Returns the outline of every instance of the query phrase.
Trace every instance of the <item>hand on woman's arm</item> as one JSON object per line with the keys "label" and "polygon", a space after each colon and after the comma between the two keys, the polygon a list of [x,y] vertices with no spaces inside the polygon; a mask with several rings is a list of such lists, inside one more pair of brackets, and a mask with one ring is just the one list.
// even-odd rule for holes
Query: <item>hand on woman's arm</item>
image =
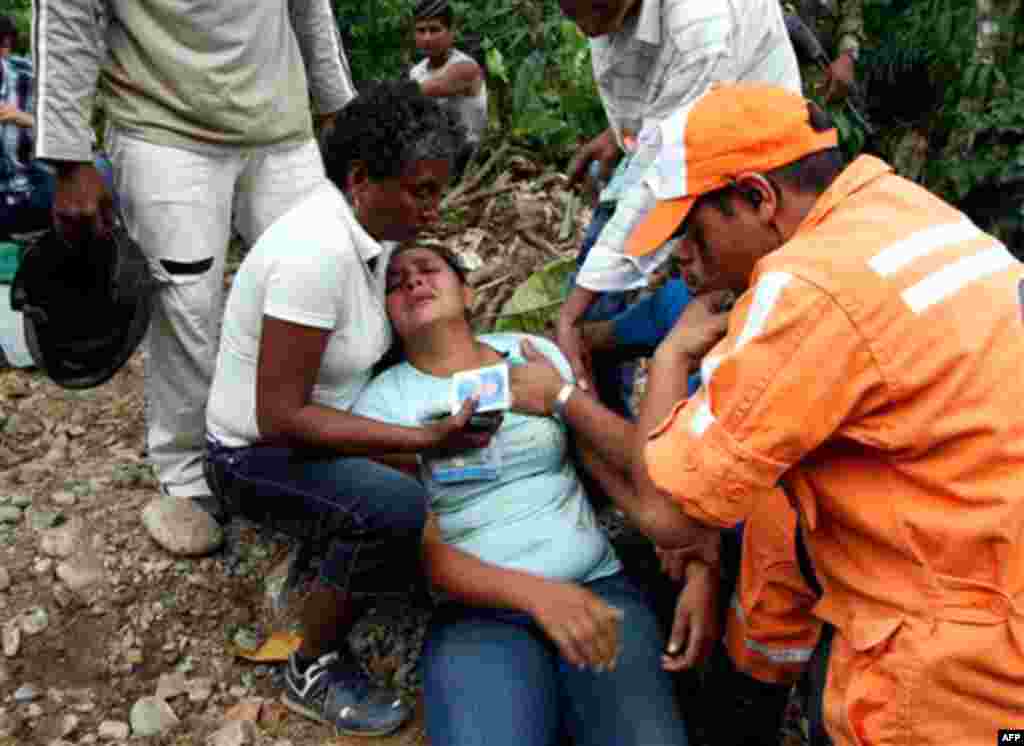
{"label": "hand on woman's arm", "polygon": [[619,648],[619,629],[623,616],[621,611],[609,605],[583,586],[573,583],[553,581],[525,572],[494,566],[443,542],[435,517],[430,515],[424,534],[424,559],[428,575],[432,583],[468,605],[516,610],[528,613],[556,645],[564,658],[572,665],[602,670],[614,668]]}
{"label": "hand on woman's arm", "polygon": [[466,431],[465,427],[476,404],[469,399],[458,413],[425,427],[408,427],[380,422],[311,402],[311,395],[331,331],[286,321],[264,315],[263,320],[257,374],[256,399],[257,422],[262,440],[329,449],[348,456],[367,456],[385,453],[413,453],[431,449],[463,450],[482,447],[489,441],[490,434]]}

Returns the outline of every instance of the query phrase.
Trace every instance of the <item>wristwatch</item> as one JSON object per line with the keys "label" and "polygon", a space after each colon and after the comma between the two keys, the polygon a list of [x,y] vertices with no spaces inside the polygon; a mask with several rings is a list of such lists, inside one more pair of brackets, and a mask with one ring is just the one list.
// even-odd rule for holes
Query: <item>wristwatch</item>
{"label": "wristwatch", "polygon": [[560,420],[565,421],[565,411],[569,400],[577,388],[574,383],[566,383],[559,391],[553,406],[553,414]]}

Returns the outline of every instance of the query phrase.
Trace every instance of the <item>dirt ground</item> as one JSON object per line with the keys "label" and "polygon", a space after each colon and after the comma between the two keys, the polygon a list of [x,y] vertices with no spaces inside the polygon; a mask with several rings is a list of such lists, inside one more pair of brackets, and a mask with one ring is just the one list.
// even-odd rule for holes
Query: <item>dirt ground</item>
{"label": "dirt ground", "polygon": [[[305,746],[367,742],[360,739],[336,739],[328,727],[309,722],[278,707],[279,666],[248,662],[233,654],[236,644],[262,639],[290,622],[288,611],[276,613],[267,596],[266,580],[290,549],[283,538],[263,536],[251,526],[237,527],[229,550],[204,559],[175,559],[155,544],[140,524],[139,511],[158,491],[143,457],[142,362],[137,355],[110,383],[86,392],[63,391],[39,373],[10,370],[0,372],[0,505],[25,505],[20,521],[0,526],[0,581],[0,619],[4,624],[4,654],[0,659],[0,744],[92,743],[106,740],[104,721],[128,724],[133,704],[156,693],[161,676],[179,672],[188,690],[166,700],[180,723],[164,735],[141,741],[179,746],[202,744],[235,716],[256,721],[256,728],[243,727],[252,745]],[[59,565],[86,562],[89,554],[102,566],[102,580],[81,592],[75,592],[56,575]],[[81,526],[69,557],[54,556],[42,538],[55,530],[43,527]],[[419,719],[394,738],[374,740],[382,746],[424,743]],[[15,649],[9,638],[21,637]]]}

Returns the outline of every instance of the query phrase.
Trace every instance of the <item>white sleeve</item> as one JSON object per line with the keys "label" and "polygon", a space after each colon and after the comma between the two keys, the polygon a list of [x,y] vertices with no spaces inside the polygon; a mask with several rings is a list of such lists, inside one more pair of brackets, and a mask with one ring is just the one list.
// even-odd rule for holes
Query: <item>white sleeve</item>
{"label": "white sleeve", "polygon": [[631,232],[656,203],[655,195],[644,179],[644,175],[654,162],[660,141],[656,135],[657,127],[645,127],[640,139],[637,151],[632,157],[623,178],[624,184],[629,184],[616,204],[613,215],[605,225],[583,264],[576,279],[576,284],[597,292],[623,291],[645,286],[647,282],[647,275],[663,263],[671,253],[670,244],[645,257],[632,257],[624,253],[626,242]]}
{"label": "white sleeve", "polygon": [[344,278],[352,276],[359,268],[339,266],[343,263],[333,251],[323,247],[321,251],[300,256],[291,255],[278,258],[273,264],[267,276],[264,303],[264,314],[280,320],[321,329],[334,329],[345,323],[341,313],[344,294]]}
{"label": "white sleeve", "polygon": [[311,94],[316,112],[320,114],[330,114],[339,110],[356,96],[356,91],[352,83],[350,71],[331,3],[327,0],[290,0],[291,21],[305,65]]}
{"label": "white sleeve", "polygon": [[83,162],[91,160],[93,135],[91,124],[107,25],[107,17],[99,0],[36,0],[32,5],[32,55],[35,68],[35,158]]}
{"label": "white sleeve", "polygon": [[661,121],[692,100],[715,82],[730,81],[734,76],[729,51],[735,28],[729,12],[716,4],[700,5],[686,2],[670,8],[668,21],[670,38],[675,50],[662,79],[661,89],[646,111],[637,149],[622,179],[624,189],[613,214],[589,253],[576,279],[578,285],[597,292],[622,291],[646,286],[648,275],[667,259],[673,249],[670,243],[646,257],[635,258],[624,254],[629,234],[656,203],[656,197],[643,178],[655,160],[660,145],[659,128]]}

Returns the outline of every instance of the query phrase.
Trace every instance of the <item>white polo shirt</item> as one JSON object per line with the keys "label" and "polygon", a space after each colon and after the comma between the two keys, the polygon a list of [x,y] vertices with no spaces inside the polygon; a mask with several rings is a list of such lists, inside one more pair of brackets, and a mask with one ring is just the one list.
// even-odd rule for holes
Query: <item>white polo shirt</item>
{"label": "white polo shirt", "polygon": [[[239,447],[261,440],[256,417],[256,377],[263,318],[270,317],[331,332],[312,393],[313,402],[341,410],[349,410],[368,383],[373,365],[383,356],[391,342],[391,331],[384,304],[384,278],[391,247],[376,242],[359,224],[341,192],[328,181],[274,222],[257,241],[236,274],[225,310],[220,346],[207,411],[207,432],[229,447]],[[367,262],[377,256],[376,270],[371,272]]]}

